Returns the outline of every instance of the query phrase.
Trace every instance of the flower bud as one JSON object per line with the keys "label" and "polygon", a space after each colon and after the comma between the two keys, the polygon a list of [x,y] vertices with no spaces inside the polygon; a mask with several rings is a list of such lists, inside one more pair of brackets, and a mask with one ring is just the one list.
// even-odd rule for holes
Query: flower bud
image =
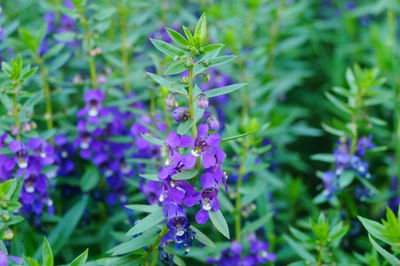
{"label": "flower bud", "polygon": [[13,231],[9,228],[8,227],[4,233],[3,238],[5,240],[11,240],[14,236],[14,235]]}
{"label": "flower bud", "polygon": [[206,109],[208,106],[209,105],[209,101],[208,97],[204,94],[200,94],[198,102],[198,107],[202,109]]}
{"label": "flower bud", "polygon": [[212,115],[207,119],[207,123],[210,129],[210,130],[214,131],[218,131],[220,127],[218,119],[214,116]]}
{"label": "flower bud", "polygon": [[32,130],[32,127],[30,123],[28,122],[23,122],[21,125],[23,133],[24,132],[28,132]]}
{"label": "flower bud", "polygon": [[189,109],[186,107],[178,107],[172,112],[172,116],[175,121],[179,122],[183,122],[187,120],[188,120],[189,116]]}
{"label": "flower bud", "polygon": [[13,125],[10,127],[10,131],[13,136],[16,136],[20,134],[20,130],[17,126]]}
{"label": "flower bud", "polygon": [[206,82],[210,81],[211,78],[210,73],[205,73],[202,75],[202,79],[205,83]]}
{"label": "flower bud", "polygon": [[178,106],[178,104],[175,97],[173,93],[172,93],[168,94],[168,95],[166,99],[166,105],[170,108],[174,108]]}

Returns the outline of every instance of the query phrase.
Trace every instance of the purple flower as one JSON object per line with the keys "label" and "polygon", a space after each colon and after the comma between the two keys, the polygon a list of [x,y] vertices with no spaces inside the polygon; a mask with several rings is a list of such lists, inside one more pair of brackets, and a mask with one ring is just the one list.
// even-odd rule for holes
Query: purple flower
{"label": "purple flower", "polygon": [[172,115],[173,119],[177,122],[183,122],[188,120],[189,118],[189,109],[186,107],[177,107],[177,108],[173,110]]}
{"label": "purple flower", "polygon": [[211,115],[207,120],[207,125],[208,125],[210,130],[214,131],[218,131],[220,129],[220,125],[218,120],[215,116]]}
{"label": "purple flower", "polygon": [[28,151],[25,145],[20,142],[17,140],[13,140],[9,145],[10,150],[14,153],[16,162],[21,169],[24,169],[28,167]]}
{"label": "purple flower", "polygon": [[195,217],[197,223],[202,224],[206,223],[209,218],[209,211],[219,211],[219,203],[218,196],[219,190],[217,182],[214,178],[213,173],[207,172],[199,178],[203,188],[200,193],[196,193],[196,192],[191,195],[187,196],[185,200],[185,205],[190,207],[194,205],[199,201],[201,201],[201,210],[197,213]]}
{"label": "purple flower", "polygon": [[198,157],[202,154],[203,161],[203,165],[206,169],[217,165],[222,163],[225,159],[226,155],[220,147],[219,145],[221,141],[221,136],[217,133],[213,133],[208,136],[209,126],[206,124],[200,124],[198,131],[198,135],[196,139],[190,138],[194,141],[191,143],[192,150],[190,154],[186,156],[185,165],[190,168],[194,166]]}
{"label": "purple flower", "polygon": [[148,201],[150,205],[158,205],[161,192],[161,189],[162,185],[160,182],[152,181],[148,181],[146,182],[141,184],[140,187],[140,191],[144,194]]}
{"label": "purple flower", "polygon": [[221,266],[244,265],[242,263],[241,255],[243,251],[243,249],[240,243],[234,240],[231,244],[230,248],[227,249],[222,251],[219,259],[214,259],[214,258],[206,260],[210,263],[212,263]]}
{"label": "purple flower", "polygon": [[108,110],[104,108],[102,108],[102,102],[104,101],[105,97],[104,92],[100,90],[87,90],[84,96],[84,99],[86,104],[84,108],[78,111],[77,116],[80,117],[88,115],[88,122],[92,124],[96,124],[100,122],[98,116],[105,116],[108,114]]}
{"label": "purple flower", "polygon": [[198,107],[202,109],[206,109],[207,108],[209,104],[209,100],[207,96],[204,94],[200,94],[198,101]]}
{"label": "purple flower", "polygon": [[66,176],[72,173],[75,169],[75,163],[72,157],[75,151],[73,144],[69,142],[66,135],[62,134],[55,136],[54,140],[56,148],[56,154],[55,152],[56,157],[55,159],[58,166],[58,174],[62,176]]}
{"label": "purple flower", "polygon": [[357,149],[356,153],[360,156],[364,156],[367,150],[375,148],[375,146],[373,142],[372,141],[372,135],[367,136],[369,137],[364,137],[359,139],[357,145]]}
{"label": "purple flower", "polygon": [[173,203],[168,205],[168,210],[167,219],[168,217],[167,226],[169,231],[163,238],[161,242],[165,245],[170,241],[174,241],[177,248],[185,248],[185,253],[189,252],[189,249],[192,245],[194,238],[195,234],[190,228],[190,224],[186,216],[183,211],[183,208]]}
{"label": "purple flower", "polygon": [[276,259],[276,255],[268,252],[269,248],[269,246],[268,242],[257,240],[255,234],[251,234],[249,235],[250,247],[250,255],[245,258],[245,261],[253,261],[256,263],[252,265],[264,264],[268,262],[268,261],[272,261]]}

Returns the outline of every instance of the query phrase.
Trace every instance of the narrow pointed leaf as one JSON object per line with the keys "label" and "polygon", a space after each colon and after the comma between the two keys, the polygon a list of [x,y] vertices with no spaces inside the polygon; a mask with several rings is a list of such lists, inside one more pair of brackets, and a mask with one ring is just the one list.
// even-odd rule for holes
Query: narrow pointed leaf
{"label": "narrow pointed leaf", "polygon": [[46,266],[53,266],[54,264],[54,259],[51,247],[49,243],[46,238],[45,236],[43,240],[42,251],[42,257],[43,265]]}
{"label": "narrow pointed leaf", "polygon": [[87,260],[88,256],[88,249],[85,250],[85,251],[76,258],[70,263],[70,266],[80,266],[85,264]]}
{"label": "narrow pointed leaf", "polygon": [[210,211],[210,218],[215,228],[227,238],[230,239],[229,227],[221,211],[220,210],[216,212],[212,211]]}
{"label": "narrow pointed leaf", "polygon": [[395,257],[395,256],[391,254],[380,246],[371,236],[372,235],[368,235],[369,237],[369,239],[372,245],[387,261],[393,265],[400,265],[400,260]]}
{"label": "narrow pointed leaf", "polygon": [[188,171],[183,171],[177,174],[172,176],[172,179],[177,180],[185,180],[190,179],[196,176],[199,172],[198,170],[186,170]]}
{"label": "narrow pointed leaf", "polygon": [[239,83],[237,84],[231,85],[213,89],[211,90],[206,91],[205,94],[209,98],[218,96],[231,93],[244,87],[248,83]]}
{"label": "narrow pointed leaf", "polygon": [[214,242],[210,239],[203,233],[198,229],[192,225],[191,224],[191,229],[196,233],[195,238],[200,242],[210,247],[215,248],[216,246]]}
{"label": "narrow pointed leaf", "polygon": [[149,135],[150,134],[141,134],[142,137],[146,140],[151,143],[159,146],[162,146],[166,143],[163,140],[159,139]]}
{"label": "narrow pointed leaf", "polygon": [[140,174],[138,175],[146,179],[154,181],[159,181],[158,176],[158,174],[156,173],[152,173],[154,174]]}
{"label": "narrow pointed leaf", "polygon": [[141,212],[154,213],[152,212],[158,211],[162,208],[161,207],[154,205],[135,204],[134,204],[130,205],[127,205],[125,206],[126,208]]}
{"label": "narrow pointed leaf", "polygon": [[184,36],[183,36],[178,32],[169,28],[166,28],[167,31],[172,40],[177,44],[183,48],[185,49],[191,44],[185,38]]}
{"label": "narrow pointed leaf", "polygon": [[127,235],[130,236],[138,234],[143,232],[155,226],[164,220],[165,218],[163,214],[162,209],[161,209],[152,213],[141,220],[133,227],[128,231]]}
{"label": "narrow pointed leaf", "polygon": [[161,40],[151,39],[150,39],[157,50],[158,48],[158,50],[166,55],[173,57],[178,56],[184,56],[185,54],[186,53],[182,50],[168,43]]}

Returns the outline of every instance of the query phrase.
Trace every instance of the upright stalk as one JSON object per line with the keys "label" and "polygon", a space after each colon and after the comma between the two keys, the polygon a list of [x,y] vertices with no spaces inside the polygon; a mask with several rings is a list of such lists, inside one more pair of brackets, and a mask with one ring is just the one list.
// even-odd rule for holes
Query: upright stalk
{"label": "upright stalk", "polygon": [[85,32],[85,39],[87,54],[89,57],[89,64],[90,72],[91,84],[92,88],[97,88],[97,76],[94,58],[95,57],[90,54],[93,48],[92,43],[92,37],[88,21],[85,15],[85,13],[83,7],[80,11],[81,19]]}
{"label": "upright stalk", "polygon": [[120,20],[121,42],[122,42],[121,49],[121,60],[123,64],[124,87],[124,89],[126,94],[127,94],[131,91],[129,79],[129,63],[130,65],[129,58],[130,54],[129,51],[130,47],[127,36],[128,36],[127,11],[126,13],[127,6],[126,8],[122,3],[119,3],[118,10],[119,8]]}
{"label": "upright stalk", "polygon": [[13,92],[13,113],[15,121],[15,125],[17,129],[17,136],[16,136],[18,141],[21,141],[20,132],[19,134],[20,127],[19,112],[19,108],[17,100],[18,86],[19,85],[14,85]]}
{"label": "upright stalk", "polygon": [[[194,55],[192,54],[190,59],[191,65],[189,68],[188,92],[189,106],[189,117],[194,120],[195,119],[194,104],[193,85],[193,78],[194,80],[193,74],[194,62]],[[197,136],[197,130],[196,123],[192,123],[191,129],[192,127],[192,132],[193,138],[196,138]]]}
{"label": "upright stalk", "polygon": [[42,82],[45,99],[46,112],[44,117],[46,121],[47,127],[48,131],[49,130],[53,129],[54,125],[53,115],[53,111],[51,97],[51,92],[50,87],[48,81],[48,72],[44,64],[43,60],[38,53],[34,57],[34,59],[40,70],[40,74]]}
{"label": "upright stalk", "polygon": [[[195,138],[197,137],[197,124],[194,120],[195,119],[194,104],[194,87],[193,82],[194,78],[193,74],[194,64],[194,54],[192,54],[190,58],[190,60],[191,64],[189,68],[188,85],[188,90],[189,110],[189,116],[193,121],[191,128],[192,132],[192,137]],[[195,168],[195,170],[199,170],[200,166],[200,162],[199,158],[197,158]],[[195,185],[196,179],[195,177],[191,179],[191,185]]]}

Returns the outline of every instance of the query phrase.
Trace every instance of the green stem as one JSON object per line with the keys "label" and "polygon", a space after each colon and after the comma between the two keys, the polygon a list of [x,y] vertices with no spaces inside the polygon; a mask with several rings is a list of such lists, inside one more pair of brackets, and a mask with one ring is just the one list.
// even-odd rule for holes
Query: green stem
{"label": "green stem", "polygon": [[[191,61],[191,65],[189,68],[189,75],[188,79],[189,83],[188,88],[189,110],[189,117],[194,120],[191,127],[192,131],[192,137],[195,138],[197,137],[197,121],[195,121],[194,102],[194,91],[193,78],[194,80],[193,71],[194,67],[193,63],[194,59],[194,54],[192,54],[190,60]],[[200,160],[201,159],[197,158],[195,166],[195,170],[199,170],[200,168]],[[191,185],[194,185],[197,179],[198,178],[194,177],[191,180]]]}
{"label": "green stem", "polygon": [[[194,88],[193,81],[194,77],[193,76],[193,70],[194,66],[193,65],[194,56],[192,53],[191,58],[191,65],[189,68],[189,84],[188,88],[189,106],[189,117],[194,120],[194,118],[195,119],[194,107],[194,103],[193,86]],[[195,121],[193,121],[191,128],[192,128],[192,137],[195,138],[197,137],[197,126]]]}
{"label": "green stem", "polygon": [[84,9],[80,11],[81,15],[81,18],[82,24],[85,30],[85,36],[86,48],[87,56],[89,56],[89,61],[90,75],[92,88],[97,88],[97,76],[94,58],[94,56],[91,56],[90,53],[92,50],[92,37],[88,21],[84,13]]}
{"label": "green stem", "polygon": [[18,85],[16,85],[13,90],[13,112],[15,120],[15,125],[17,129],[17,136],[16,136],[18,141],[21,141],[21,138],[19,133],[20,127],[19,113],[19,109],[17,99]]}
{"label": "green stem", "polygon": [[[34,57],[34,59],[38,66],[39,66],[41,79],[42,81],[43,88],[43,92],[45,97],[45,100],[46,112],[44,117],[46,121],[48,131],[54,128],[53,112],[51,96],[51,92],[50,87],[48,81],[48,72],[45,66],[42,58],[37,54]],[[51,142],[53,141],[51,138]]]}
{"label": "green stem", "polygon": [[129,55],[130,44],[129,46],[127,35],[128,37],[127,16],[127,12],[126,14],[127,7],[126,7],[121,3],[120,3],[118,8],[119,8],[120,17],[121,39],[122,43],[121,50],[121,58],[123,65],[124,85],[124,89],[127,94],[131,91],[129,79]]}
{"label": "green stem", "polygon": [[[157,238],[150,247],[147,252],[143,256],[145,259],[150,257],[157,248],[161,241],[161,240],[165,235],[168,231],[168,229],[166,225],[165,225],[159,234],[158,234]],[[142,263],[141,265],[148,265],[148,264],[147,260],[146,263]],[[156,265],[154,264],[152,263],[152,265]]]}

